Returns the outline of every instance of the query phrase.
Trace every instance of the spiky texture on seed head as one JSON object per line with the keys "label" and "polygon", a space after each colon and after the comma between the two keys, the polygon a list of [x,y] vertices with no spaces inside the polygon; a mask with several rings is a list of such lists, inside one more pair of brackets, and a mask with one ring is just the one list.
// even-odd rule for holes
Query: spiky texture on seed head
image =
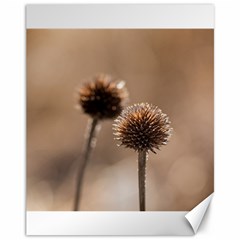
{"label": "spiky texture on seed head", "polygon": [[137,151],[151,151],[155,153],[154,149],[159,149],[162,145],[166,145],[171,135],[172,130],[168,116],[165,114],[157,107],[147,103],[141,103],[139,104],[135,104],[126,108],[118,117],[114,122],[113,127],[115,139],[120,141],[120,145],[124,145],[125,147],[133,149]]}
{"label": "spiky texture on seed head", "polygon": [[128,94],[126,88],[124,87],[125,83],[124,81],[119,81],[115,82],[110,75],[100,74],[95,77],[94,81],[87,83],[79,89],[79,104],[82,108],[85,113],[90,115],[91,117],[101,119],[105,119],[114,118],[119,115],[123,108],[124,104],[128,98]]}

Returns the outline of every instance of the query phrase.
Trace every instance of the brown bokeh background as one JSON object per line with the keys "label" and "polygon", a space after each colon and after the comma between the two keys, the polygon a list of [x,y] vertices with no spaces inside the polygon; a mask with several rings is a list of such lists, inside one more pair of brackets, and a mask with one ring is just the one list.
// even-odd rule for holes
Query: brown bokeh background
{"label": "brown bokeh background", "polygon": [[[80,111],[75,109],[76,101],[75,95],[77,87],[97,73],[104,72],[125,80],[130,94],[129,104],[141,102],[148,102],[158,106],[169,115],[174,131],[170,143],[155,154],[150,153],[147,165],[147,211],[163,211],[190,210],[206,197],[213,192],[213,41],[213,30],[190,29],[166,30],[83,30],[76,29],[68,30],[54,30],[27,30],[27,210],[72,210],[77,161],[81,153],[88,117]],[[92,154],[85,174],[81,205],[81,210],[94,211],[138,211],[137,156],[135,152],[121,147],[117,147],[112,135],[112,121],[104,121],[98,136],[96,148]]]}

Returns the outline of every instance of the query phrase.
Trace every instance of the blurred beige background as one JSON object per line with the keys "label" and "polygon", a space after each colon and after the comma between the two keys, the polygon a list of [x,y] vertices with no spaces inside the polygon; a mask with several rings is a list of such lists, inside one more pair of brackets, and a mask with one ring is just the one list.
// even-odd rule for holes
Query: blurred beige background
{"label": "blurred beige background", "polygon": [[[75,94],[76,88],[96,73],[103,72],[125,80],[130,94],[130,103],[148,102],[158,106],[169,115],[174,132],[169,144],[156,154],[150,153],[147,170],[147,210],[152,211],[190,210],[201,201],[213,192],[213,76],[213,30],[79,30],[27,30],[27,210],[72,210],[77,160],[81,152],[88,117],[74,108],[76,104]],[[138,211],[137,155],[134,151],[118,147],[113,139],[112,128],[112,121],[104,121],[98,136],[97,145],[92,155],[85,174],[82,197],[81,210],[122,211]]]}

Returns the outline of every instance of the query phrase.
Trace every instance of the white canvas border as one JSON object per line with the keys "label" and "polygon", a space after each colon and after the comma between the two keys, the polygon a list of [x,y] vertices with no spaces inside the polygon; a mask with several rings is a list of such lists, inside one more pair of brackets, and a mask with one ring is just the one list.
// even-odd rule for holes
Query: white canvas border
{"label": "white canvas border", "polygon": [[194,234],[189,224],[185,218],[186,212],[179,211],[167,212],[105,212],[97,211],[99,212],[91,211],[73,212],[67,211],[63,212],[59,211],[58,212],[44,211],[29,211],[27,214],[27,229],[26,234],[29,236],[49,235],[53,236],[60,235],[70,235],[74,236],[78,235],[99,236],[110,236],[123,235],[127,236],[146,235],[173,235],[177,236],[181,235],[188,236]]}
{"label": "white canvas border", "polygon": [[67,4],[34,4],[26,6],[26,29],[47,28],[83,28],[87,29],[92,28],[96,29],[117,28],[149,28],[153,29],[164,28],[168,29],[177,28],[199,28],[210,29],[214,28],[214,5],[210,4]]}

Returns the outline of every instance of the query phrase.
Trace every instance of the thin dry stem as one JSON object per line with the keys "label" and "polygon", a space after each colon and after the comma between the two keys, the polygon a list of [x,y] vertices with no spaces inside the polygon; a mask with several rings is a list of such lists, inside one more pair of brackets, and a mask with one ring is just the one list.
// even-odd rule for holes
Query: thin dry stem
{"label": "thin dry stem", "polygon": [[140,211],[145,211],[146,199],[145,194],[146,196],[146,167],[147,153],[148,155],[147,151],[139,151],[138,154],[138,172],[139,190],[139,203]]}
{"label": "thin dry stem", "polygon": [[96,118],[91,119],[91,120],[87,129],[86,141],[83,150],[82,159],[83,160],[79,162],[79,166],[76,181],[76,188],[74,201],[74,205],[73,209],[74,211],[78,211],[80,203],[81,198],[82,186],[83,179],[85,171],[89,158],[91,151],[94,147],[94,144],[96,136],[97,131],[98,119]]}

